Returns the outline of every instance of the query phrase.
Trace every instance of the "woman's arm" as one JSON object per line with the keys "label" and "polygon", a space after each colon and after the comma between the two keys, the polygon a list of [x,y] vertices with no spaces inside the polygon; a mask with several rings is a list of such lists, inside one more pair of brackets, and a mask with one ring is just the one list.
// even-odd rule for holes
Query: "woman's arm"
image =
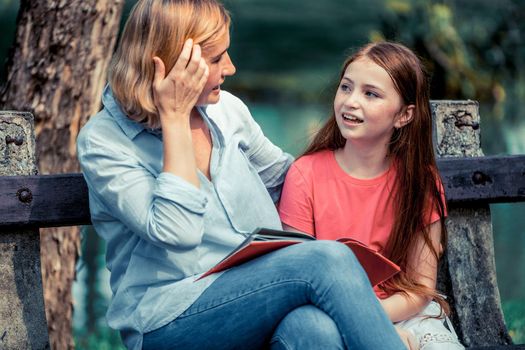
{"label": "woman's arm", "polygon": [[[417,282],[429,288],[435,289],[436,285],[438,262],[436,258],[429,247],[424,242],[421,238],[416,246],[414,251],[409,258],[409,266],[415,273]],[[406,295],[401,293],[397,293],[387,298],[380,301],[385,311],[393,322],[398,322],[407,319],[421,311],[431,300],[427,297],[410,293]],[[436,252],[441,253],[441,221],[439,220],[430,225],[429,230],[431,241]]]}
{"label": "woman's arm", "polygon": [[200,185],[197,173],[197,169],[193,147],[190,124],[191,113],[203,89],[208,77],[208,67],[205,61],[201,56],[201,47],[193,44],[193,40],[187,40],[179,57],[171,71],[166,75],[164,63],[159,57],[154,57],[155,69],[155,74],[152,87],[155,102],[161,122],[163,137],[163,149],[164,159],[163,171],[179,176],[198,188]]}
{"label": "woman's arm", "polygon": [[98,214],[93,220],[101,222],[117,219],[130,231],[153,244],[172,250],[183,250],[192,249],[201,243],[203,231],[203,216],[207,202],[205,194],[200,191],[192,145],[189,123],[190,114],[207,78],[207,66],[203,66],[199,46],[194,46],[191,61],[189,57],[193,46],[190,39],[185,44],[182,54],[170,73],[166,76],[163,62],[158,58],[154,57],[155,73],[153,88],[154,98],[162,124],[164,161],[163,170],[158,176],[145,166],[144,162],[135,152],[137,145],[123,134],[116,133],[112,123],[106,123],[102,117],[99,123],[83,129],[78,138],[78,156],[85,178],[90,190],[90,205],[97,206],[94,212]]}
{"label": "woman's arm", "polygon": [[281,192],[285,177],[288,170],[293,161],[293,157],[289,154],[282,151],[279,147],[275,145],[265,136],[260,127],[253,118],[248,108],[240,100],[236,99],[240,117],[243,128],[241,140],[239,146],[251,165],[258,174],[268,191],[274,202],[277,203],[281,196]]}

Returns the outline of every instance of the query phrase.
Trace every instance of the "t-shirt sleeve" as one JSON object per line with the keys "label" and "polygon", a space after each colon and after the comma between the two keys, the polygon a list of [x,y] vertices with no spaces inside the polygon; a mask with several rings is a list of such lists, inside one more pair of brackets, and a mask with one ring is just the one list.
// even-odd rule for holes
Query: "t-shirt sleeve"
{"label": "t-shirt sleeve", "polygon": [[[433,223],[438,221],[441,217],[441,213],[440,212],[438,203],[430,203],[431,205],[432,211],[430,216],[430,220],[428,223],[429,225]],[[444,217],[448,217],[445,194],[443,185],[440,179],[437,179],[437,184],[441,197],[444,207]]]}
{"label": "t-shirt sleeve", "polygon": [[294,162],[290,168],[286,176],[279,205],[279,215],[283,223],[307,234],[315,235],[313,212],[313,205],[312,186],[311,179],[303,174]]}

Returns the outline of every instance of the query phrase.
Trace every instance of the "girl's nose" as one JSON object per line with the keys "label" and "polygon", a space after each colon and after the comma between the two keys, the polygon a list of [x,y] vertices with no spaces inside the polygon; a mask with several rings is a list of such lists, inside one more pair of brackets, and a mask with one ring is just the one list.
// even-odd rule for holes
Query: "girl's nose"
{"label": "girl's nose", "polygon": [[346,97],[344,101],[344,106],[346,107],[355,109],[356,108],[359,106],[359,102],[355,92],[350,92]]}

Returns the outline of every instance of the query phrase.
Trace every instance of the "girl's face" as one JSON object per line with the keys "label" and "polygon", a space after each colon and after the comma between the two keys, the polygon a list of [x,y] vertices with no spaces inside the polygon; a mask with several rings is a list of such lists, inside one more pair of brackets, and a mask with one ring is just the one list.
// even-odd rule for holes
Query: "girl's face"
{"label": "girl's face", "polygon": [[236,70],[227,51],[230,44],[230,38],[228,30],[224,30],[224,33],[215,44],[207,48],[203,53],[203,57],[208,65],[209,69],[209,74],[207,82],[197,102],[199,106],[218,103],[220,94],[220,86],[224,81],[226,77],[235,74]]}
{"label": "girl's face", "polygon": [[348,141],[373,144],[379,143],[387,145],[395,128],[403,126],[400,111],[403,105],[401,97],[395,88],[392,80],[387,72],[381,67],[368,58],[361,57],[350,64],[346,70],[338,88],[334,102],[334,109],[336,121],[342,136]]}

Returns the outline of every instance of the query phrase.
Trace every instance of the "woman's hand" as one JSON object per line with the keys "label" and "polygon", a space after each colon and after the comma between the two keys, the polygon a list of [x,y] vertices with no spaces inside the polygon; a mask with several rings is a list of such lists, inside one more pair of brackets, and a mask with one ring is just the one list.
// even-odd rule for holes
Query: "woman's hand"
{"label": "woman's hand", "polygon": [[193,45],[192,39],[188,39],[185,43],[180,55],[170,72],[166,75],[164,62],[158,57],[154,57],[155,73],[152,86],[154,99],[162,124],[176,122],[189,122],[190,112],[196,104],[201,93],[207,81],[208,75],[208,67],[201,55],[201,49],[199,45]]}
{"label": "woman's hand", "polygon": [[201,49],[199,45],[193,45],[193,40],[187,39],[180,55],[170,72],[166,75],[164,62],[158,57],[154,57],[155,73],[152,86],[154,99],[161,123],[163,138],[163,171],[171,173],[184,179],[199,188],[200,184],[197,173],[197,168],[194,153],[190,123],[191,112],[196,104],[208,79],[208,67],[201,55]]}
{"label": "woman's hand", "polygon": [[410,332],[398,326],[395,326],[395,328],[403,343],[404,343],[408,350],[419,350],[419,345],[414,335]]}

